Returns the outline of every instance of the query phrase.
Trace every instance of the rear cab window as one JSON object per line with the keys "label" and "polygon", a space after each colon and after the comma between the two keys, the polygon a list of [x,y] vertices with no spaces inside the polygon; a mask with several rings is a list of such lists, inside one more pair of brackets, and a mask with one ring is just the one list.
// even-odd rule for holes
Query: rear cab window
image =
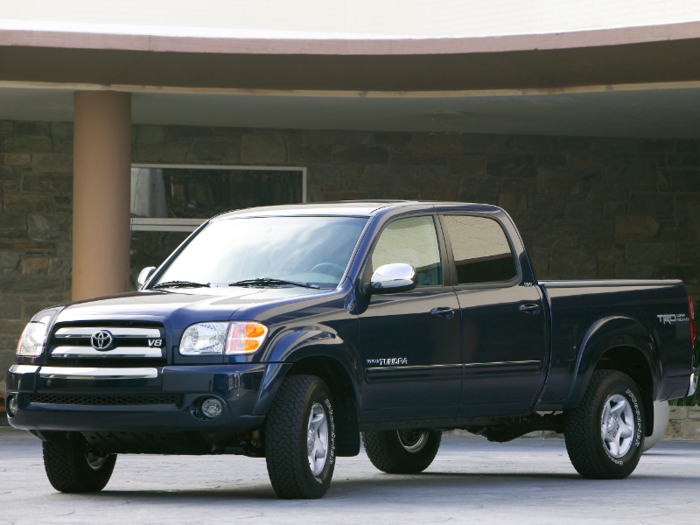
{"label": "rear cab window", "polygon": [[456,269],[458,284],[470,284],[508,282],[514,279],[518,274],[514,256],[508,239],[499,222],[490,218],[465,215],[442,215],[442,221],[451,243]]}

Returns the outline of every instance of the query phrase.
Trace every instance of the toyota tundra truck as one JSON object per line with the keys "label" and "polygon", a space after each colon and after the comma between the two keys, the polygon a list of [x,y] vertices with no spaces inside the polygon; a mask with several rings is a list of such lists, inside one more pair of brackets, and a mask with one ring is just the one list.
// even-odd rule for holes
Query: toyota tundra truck
{"label": "toyota tundra truck", "polygon": [[46,473],[55,490],[68,493],[100,491],[109,482],[118,454],[236,454],[265,459],[273,489],[280,498],[320,498],[328,491],[337,457],[358,456],[362,442],[373,465],[386,473],[415,474],[425,470],[436,456],[443,431],[461,428],[501,443],[540,429],[563,433],[573,467],[587,479],[627,478],[639,463],[645,439],[653,431],[653,402],[692,396],[697,385],[692,304],[681,280],[538,281],[519,232],[506,212],[492,205],[405,201],[371,201],[259,207],[220,214],[203,224],[159,266],[142,270],[137,291],[56,306],[37,313],[24,330],[5,382],[9,424],[41,439]]}

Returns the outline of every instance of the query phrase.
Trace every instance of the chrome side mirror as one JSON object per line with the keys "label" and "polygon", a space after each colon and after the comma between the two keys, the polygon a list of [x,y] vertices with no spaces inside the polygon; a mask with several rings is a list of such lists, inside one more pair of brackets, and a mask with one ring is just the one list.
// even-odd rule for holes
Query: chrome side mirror
{"label": "chrome side mirror", "polygon": [[156,267],[146,267],[141,270],[138,276],[137,281],[138,286],[139,284],[139,289],[143,287],[144,285],[150,278],[156,270]]}
{"label": "chrome side mirror", "polygon": [[417,286],[417,275],[413,266],[405,263],[394,263],[381,266],[374,273],[371,278],[370,282],[365,288],[365,292],[369,294],[388,294],[404,292],[412,290]]}

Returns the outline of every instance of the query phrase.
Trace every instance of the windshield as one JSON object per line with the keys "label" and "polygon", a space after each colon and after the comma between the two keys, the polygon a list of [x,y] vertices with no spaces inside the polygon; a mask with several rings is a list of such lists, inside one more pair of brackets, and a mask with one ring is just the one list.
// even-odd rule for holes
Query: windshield
{"label": "windshield", "polygon": [[213,221],[200,232],[169,265],[164,273],[148,287],[176,281],[224,286],[229,284],[246,285],[245,281],[263,279],[312,284],[327,288],[336,287],[342,277],[366,220],[362,218],[342,217],[271,217],[222,220]]}

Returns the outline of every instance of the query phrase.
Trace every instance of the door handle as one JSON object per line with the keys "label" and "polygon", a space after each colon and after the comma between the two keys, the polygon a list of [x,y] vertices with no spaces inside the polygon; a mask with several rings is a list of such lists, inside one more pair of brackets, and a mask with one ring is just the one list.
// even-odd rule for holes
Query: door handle
{"label": "door handle", "polygon": [[519,310],[524,313],[528,314],[533,315],[539,314],[541,311],[540,307],[538,304],[530,303],[528,304],[523,304],[519,306]]}
{"label": "door handle", "polygon": [[455,313],[453,309],[449,307],[436,307],[431,310],[430,313],[433,316],[443,318],[450,319],[454,317]]}

